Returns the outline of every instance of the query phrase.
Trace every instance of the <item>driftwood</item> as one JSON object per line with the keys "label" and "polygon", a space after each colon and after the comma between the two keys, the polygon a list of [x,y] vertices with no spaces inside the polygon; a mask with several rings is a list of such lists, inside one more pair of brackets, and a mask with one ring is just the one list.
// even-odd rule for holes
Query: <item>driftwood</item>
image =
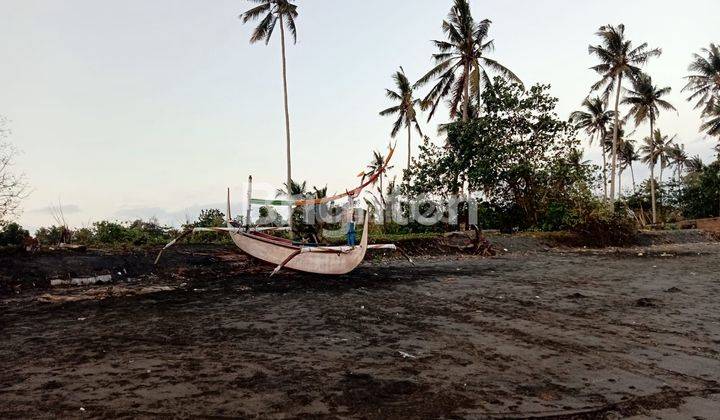
{"label": "driftwood", "polygon": [[60,243],[58,246],[59,249],[62,249],[75,251],[82,252],[86,251],[87,247],[84,245],[72,244],[64,243]]}
{"label": "driftwood", "polygon": [[[497,253],[493,249],[492,245],[484,236],[481,229],[477,225],[472,225],[471,229],[476,233],[472,239],[464,232],[451,232],[444,235],[439,244],[443,247],[455,249],[477,255],[486,256],[493,256]],[[466,242],[460,244],[456,243],[451,243],[452,239],[460,238],[461,242]],[[471,240],[472,240],[472,243],[466,243]]]}

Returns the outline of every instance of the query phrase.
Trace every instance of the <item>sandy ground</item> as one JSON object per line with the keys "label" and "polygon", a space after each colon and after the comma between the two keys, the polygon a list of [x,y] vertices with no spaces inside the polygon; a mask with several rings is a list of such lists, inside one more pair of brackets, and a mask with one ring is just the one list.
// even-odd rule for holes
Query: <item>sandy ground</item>
{"label": "sandy ground", "polygon": [[[148,289],[145,285],[127,286],[135,295],[99,286],[28,292],[0,299],[0,417],[215,416],[219,417],[488,418],[622,418],[716,418],[720,408],[720,243],[696,243],[614,251],[562,250],[514,252],[488,259],[466,257],[421,259],[415,267],[400,261],[366,263],[348,277],[321,278],[287,272],[269,280],[265,274],[240,274],[224,278]],[[47,303],[49,297],[75,296],[79,301]]]}

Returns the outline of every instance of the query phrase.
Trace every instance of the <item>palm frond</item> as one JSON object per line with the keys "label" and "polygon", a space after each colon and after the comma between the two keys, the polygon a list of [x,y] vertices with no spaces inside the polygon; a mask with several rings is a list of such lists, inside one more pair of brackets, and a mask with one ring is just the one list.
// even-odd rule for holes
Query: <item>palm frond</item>
{"label": "palm frond", "polygon": [[293,14],[288,14],[286,17],[286,23],[291,35],[293,39],[293,43],[297,43],[297,30],[295,22],[295,18],[291,15]]}
{"label": "palm frond", "polygon": [[257,19],[261,15],[270,11],[271,7],[270,3],[266,2],[247,11],[240,15],[243,23],[247,23],[249,21],[253,21]]}

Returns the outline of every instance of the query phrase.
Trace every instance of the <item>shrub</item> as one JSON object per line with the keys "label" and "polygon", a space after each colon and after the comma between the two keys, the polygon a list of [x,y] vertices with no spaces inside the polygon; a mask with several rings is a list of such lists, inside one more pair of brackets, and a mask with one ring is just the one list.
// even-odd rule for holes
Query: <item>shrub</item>
{"label": "shrub", "polygon": [[106,244],[121,243],[126,242],[129,237],[127,230],[120,223],[105,221],[100,221],[93,224],[95,232],[95,237],[96,241]]}
{"label": "shrub", "polygon": [[91,245],[94,241],[94,233],[91,229],[87,228],[80,228],[82,229],[75,230],[72,234],[72,242],[75,243],[85,245]]}
{"label": "shrub", "polygon": [[62,242],[66,231],[64,227],[56,226],[52,226],[50,227],[43,227],[37,230],[35,236],[39,243],[43,245],[56,245]]}
{"label": "shrub", "polygon": [[[200,227],[208,228],[215,227],[223,227],[226,225],[225,214],[221,211],[217,209],[202,209],[199,215],[198,219],[195,223],[186,225],[185,228]],[[227,240],[227,235],[216,232],[203,232],[194,234],[192,241],[195,242],[207,243],[220,242]]]}
{"label": "shrub", "polygon": [[601,203],[589,212],[582,216],[572,230],[579,235],[582,243],[594,246],[623,246],[632,244],[636,242],[638,230],[637,222],[629,210],[623,205],[619,205],[612,209]]}

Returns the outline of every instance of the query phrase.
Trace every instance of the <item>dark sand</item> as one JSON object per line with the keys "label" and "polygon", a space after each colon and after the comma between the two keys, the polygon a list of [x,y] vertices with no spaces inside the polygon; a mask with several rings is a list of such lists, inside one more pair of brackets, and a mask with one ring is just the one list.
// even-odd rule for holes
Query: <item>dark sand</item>
{"label": "dark sand", "polygon": [[[28,291],[0,298],[0,417],[91,416],[346,417],[367,418],[510,417],[609,418],[631,416],[716,418],[720,410],[720,243],[697,243],[615,251],[559,250],[508,253],[494,258],[424,258],[414,267],[400,261],[367,263],[350,275],[327,279],[287,272],[269,280],[265,274],[238,274],[219,280],[173,281],[158,289],[144,289],[140,295],[129,296],[117,285],[106,300],[87,297],[107,295],[107,285],[50,290],[50,297],[72,296],[86,300],[46,304],[48,291]],[[147,285],[126,286],[136,292]]]}

